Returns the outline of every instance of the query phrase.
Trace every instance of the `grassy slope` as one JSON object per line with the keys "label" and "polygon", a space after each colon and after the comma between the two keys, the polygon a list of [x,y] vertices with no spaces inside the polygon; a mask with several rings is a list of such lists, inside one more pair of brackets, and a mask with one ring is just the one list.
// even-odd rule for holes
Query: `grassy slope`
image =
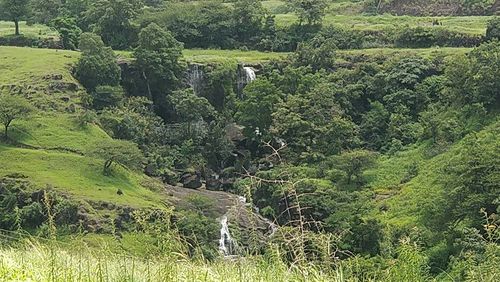
{"label": "grassy slope", "polygon": [[[454,157],[460,154],[463,148],[460,141],[451,146],[443,153],[433,156],[427,156],[431,145],[427,143],[422,143],[408,148],[392,156],[384,156],[380,158],[376,167],[370,170],[365,173],[369,180],[370,185],[377,194],[376,201],[380,207],[384,206],[386,211],[374,211],[375,215],[385,223],[390,225],[411,227],[418,226],[421,219],[422,213],[426,211],[427,205],[431,205],[443,196],[443,170]],[[484,128],[475,134],[481,136],[500,126],[499,120]],[[405,183],[402,181],[407,175],[408,171],[411,166],[418,166],[418,174]]]}
{"label": "grassy slope", "polygon": [[[108,135],[95,125],[83,127],[79,125],[75,114],[62,111],[69,104],[78,103],[79,91],[51,90],[53,83],[76,83],[70,72],[70,64],[74,63],[79,53],[74,52],[24,48],[0,47],[0,89],[5,85],[14,85],[21,88],[20,93],[27,95],[35,105],[41,109],[34,117],[27,121],[14,121],[10,135],[18,142],[28,145],[22,148],[0,143],[0,177],[14,173],[20,173],[26,176],[39,187],[52,186],[77,198],[97,201],[102,200],[133,206],[161,206],[160,197],[143,186],[147,179],[142,175],[117,167],[113,176],[103,176],[101,166],[103,161],[72,152],[83,152],[95,143],[109,139]],[[54,80],[46,77],[55,74],[62,75],[62,79]],[[70,97],[69,101],[60,100],[61,96]],[[120,188],[125,194],[120,196],[116,193]],[[45,110],[46,106],[53,111]]]}

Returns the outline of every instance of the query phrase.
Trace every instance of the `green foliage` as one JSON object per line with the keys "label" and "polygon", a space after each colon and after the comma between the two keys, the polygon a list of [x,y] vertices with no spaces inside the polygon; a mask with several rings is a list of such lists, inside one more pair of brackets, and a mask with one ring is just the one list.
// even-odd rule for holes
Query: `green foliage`
{"label": "green foliage", "polygon": [[190,247],[190,255],[193,257],[209,259],[214,259],[217,255],[217,253],[212,242],[218,239],[219,233],[219,224],[214,220],[205,216],[200,211],[184,211],[179,214],[180,216],[178,220],[175,224],[178,229],[180,234],[185,238]]}
{"label": "green foliage", "polygon": [[152,102],[143,97],[133,97],[125,100],[121,104],[116,107],[107,108],[102,111],[99,116],[99,120],[102,126],[109,134],[115,138],[129,140],[141,145],[159,143],[163,138],[164,124],[160,117],[151,112]]}
{"label": "green foliage", "polygon": [[57,17],[50,21],[50,25],[54,27],[60,35],[62,43],[64,49],[74,50],[77,49],[80,36],[82,32],[80,28],[77,25],[75,18],[63,17]]}
{"label": "green foliage", "polygon": [[500,17],[495,17],[488,22],[486,33],[486,39],[489,40],[497,39],[500,40]]}
{"label": "green foliage", "polygon": [[481,37],[457,32],[440,27],[422,27],[411,27],[401,28],[394,37],[394,44],[396,47],[407,48],[428,48],[434,46],[448,46],[452,47],[461,46],[473,47],[481,42]]}
{"label": "green foliage", "polygon": [[275,107],[281,102],[283,95],[276,86],[266,79],[259,79],[245,87],[243,100],[238,103],[238,110],[235,115],[235,117],[239,123],[245,127],[245,134],[248,136],[258,140],[262,138],[267,139],[269,133],[269,129],[272,123],[272,115],[275,110]]}
{"label": "green foliage", "polygon": [[[184,68],[183,64],[178,61],[182,55],[182,44],[175,40],[171,33],[163,29],[158,25],[153,23],[142,29],[139,35],[139,43],[137,48],[134,52],[134,55],[137,60],[137,64],[141,71],[144,79],[147,85],[147,92],[148,98],[161,107],[165,106],[166,99],[165,95],[172,91],[179,84]],[[163,107],[161,111],[165,111]]]}
{"label": "green foliage", "polygon": [[202,119],[208,120],[213,117],[215,112],[213,108],[206,98],[197,96],[192,89],[187,89],[185,90],[178,90],[173,92],[168,98],[174,109],[176,114],[182,122],[192,123],[198,121]]}
{"label": "green foliage", "polygon": [[21,119],[25,119],[29,117],[32,112],[34,112],[34,107],[24,98],[17,96],[5,94],[0,95],[0,122],[4,125],[5,129],[4,134],[7,139],[8,135],[8,131],[9,127],[14,120]]}
{"label": "green foliage", "polygon": [[323,0],[288,0],[287,3],[292,11],[297,14],[299,21],[299,25],[306,21],[308,25],[319,24],[322,22],[322,19],[325,14],[325,11],[327,7],[327,2]]}
{"label": "green foliage", "polygon": [[499,172],[500,164],[497,157],[500,152],[498,145],[499,143],[498,136],[499,131],[498,124],[488,132],[481,135],[472,134],[464,139],[461,153],[453,159],[451,164],[444,172],[450,176],[445,183],[445,197],[447,200],[447,211],[445,220],[449,222],[460,221],[465,221],[467,225],[480,229],[481,215],[479,212],[482,208],[486,214],[498,213],[498,196],[500,193],[500,170]]}
{"label": "green foliage", "polygon": [[125,49],[134,45],[134,43],[137,39],[138,28],[133,23],[134,18],[138,15],[143,5],[142,0],[100,0],[91,4],[89,8],[85,13],[85,20],[91,23],[94,32],[100,35],[105,43],[115,49]]}
{"label": "green foliage", "polygon": [[109,140],[105,142],[101,142],[94,144],[93,148],[88,150],[87,154],[94,157],[99,158],[104,160],[103,172],[108,175],[111,171],[112,166],[115,162],[131,169],[142,169],[143,156],[137,145],[132,142],[123,140]]}
{"label": "green foliage", "polygon": [[237,0],[234,5],[233,17],[234,25],[234,29],[236,33],[236,39],[243,43],[254,41],[256,41],[254,37],[258,37],[262,31],[263,27],[263,22],[265,14],[265,11],[262,5],[261,1],[255,0]]}
{"label": "green foliage", "polygon": [[383,147],[387,142],[387,132],[389,124],[389,119],[390,115],[382,103],[377,101],[370,103],[370,110],[363,115],[360,127],[360,132],[362,136],[364,141],[369,148],[375,149],[379,149]]}
{"label": "green foliage", "polygon": [[314,70],[325,69],[332,69],[334,65],[336,57],[336,50],[337,48],[333,41],[328,40],[324,40],[324,41],[319,38],[315,38],[308,42],[298,44],[296,52],[294,53],[295,57],[295,62],[300,66],[311,66]]}
{"label": "green foliage", "polygon": [[124,90],[119,86],[112,86],[103,85],[97,86],[95,90],[91,92],[92,102],[93,109],[100,110],[107,107],[111,107],[118,106],[119,102],[121,102],[124,98]]}
{"label": "green foliage", "polygon": [[82,54],[75,67],[75,74],[78,80],[91,92],[95,90],[99,86],[105,85],[116,86],[118,85],[120,80],[121,70],[116,60],[116,57],[111,48],[106,47],[99,36],[91,33],[83,33],[80,38],[79,46]]}
{"label": "green foliage", "polygon": [[389,268],[386,279],[389,281],[428,281],[430,278],[428,272],[429,272],[427,264],[428,258],[421,252],[416,244],[407,239],[401,243],[397,250],[398,258],[393,266]]}
{"label": "green foliage", "polygon": [[324,156],[337,153],[344,149],[355,147],[359,141],[357,135],[357,127],[349,118],[345,116],[334,96],[330,95],[328,84],[319,84],[312,90],[304,94],[294,95],[288,96],[286,100],[279,104],[273,115],[272,134],[285,140],[294,156],[291,159],[299,158],[305,160],[314,161],[321,160]]}
{"label": "green foliage", "polygon": [[449,102],[461,106],[477,103],[482,104],[485,108],[490,109],[498,105],[499,97],[500,82],[497,78],[500,71],[500,42],[496,40],[483,44],[472,51],[468,57],[459,56],[450,61],[448,66],[445,71],[446,76],[450,85]]}
{"label": "green foliage", "polygon": [[30,10],[30,21],[38,23],[47,24],[59,17],[59,12],[63,5],[63,1],[59,0],[30,0],[29,6]]}
{"label": "green foliage", "polygon": [[20,35],[19,27],[19,23],[22,19],[26,19],[28,16],[28,8],[29,0],[2,0],[0,3],[0,17],[2,17],[12,21],[15,23],[15,36]]}
{"label": "green foliage", "polygon": [[348,186],[353,180],[353,176],[358,185],[361,184],[365,181],[362,178],[362,172],[367,169],[371,167],[375,164],[376,157],[376,153],[369,151],[360,149],[344,152],[337,156],[332,157],[329,161],[335,169],[339,169],[345,173]]}

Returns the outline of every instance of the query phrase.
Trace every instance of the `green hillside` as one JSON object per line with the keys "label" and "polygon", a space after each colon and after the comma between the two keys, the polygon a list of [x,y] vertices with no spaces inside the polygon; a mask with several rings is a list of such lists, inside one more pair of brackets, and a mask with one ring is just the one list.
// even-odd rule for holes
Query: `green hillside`
{"label": "green hillside", "polygon": [[[87,157],[82,154],[97,142],[104,142],[111,138],[96,125],[81,125],[78,120],[80,112],[81,87],[71,74],[72,66],[78,56],[77,52],[11,47],[0,47],[0,65],[2,69],[0,76],[0,89],[5,92],[20,92],[27,96],[37,108],[37,113],[29,120],[14,121],[11,130],[11,138],[15,141],[13,145],[3,143],[0,148],[1,163],[0,172],[1,177],[18,174],[22,175],[39,188],[49,186],[61,192],[81,200],[104,201],[137,207],[161,205],[161,197],[144,186],[149,180],[143,176],[120,167],[113,176],[102,176],[102,160]],[[123,190],[123,195],[117,195],[117,189]]]}
{"label": "green hillside", "polygon": [[213,281],[347,281],[351,282],[500,281],[500,118],[500,35],[499,0],[261,0],[201,1],[131,0],[82,1],[0,0],[0,281],[80,282]]}

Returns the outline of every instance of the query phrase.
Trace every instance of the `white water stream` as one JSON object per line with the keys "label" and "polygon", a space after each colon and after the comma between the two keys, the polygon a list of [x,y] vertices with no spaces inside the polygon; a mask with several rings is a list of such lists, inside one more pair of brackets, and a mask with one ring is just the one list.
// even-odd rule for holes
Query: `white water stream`
{"label": "white water stream", "polygon": [[228,224],[228,220],[227,215],[224,215],[221,219],[220,221],[221,225],[220,234],[219,245],[219,249],[224,256],[228,256],[232,255],[234,251],[234,247],[235,243],[230,234]]}
{"label": "white water stream", "polygon": [[250,67],[243,67],[244,70],[246,75],[246,83],[249,83],[255,80],[256,79],[256,75],[254,70]]}

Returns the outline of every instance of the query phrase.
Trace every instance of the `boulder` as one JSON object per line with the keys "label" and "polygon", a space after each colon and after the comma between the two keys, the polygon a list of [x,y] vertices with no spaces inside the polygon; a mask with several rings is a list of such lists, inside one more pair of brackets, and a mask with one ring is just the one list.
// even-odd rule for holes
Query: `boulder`
{"label": "boulder", "polygon": [[222,184],[220,179],[219,178],[211,177],[206,180],[206,189],[212,191],[220,191],[221,189],[221,184]]}
{"label": "boulder", "polygon": [[188,173],[184,173],[181,177],[181,182],[184,188],[196,189],[201,187],[202,185],[201,178],[199,174],[195,173],[196,174]]}

